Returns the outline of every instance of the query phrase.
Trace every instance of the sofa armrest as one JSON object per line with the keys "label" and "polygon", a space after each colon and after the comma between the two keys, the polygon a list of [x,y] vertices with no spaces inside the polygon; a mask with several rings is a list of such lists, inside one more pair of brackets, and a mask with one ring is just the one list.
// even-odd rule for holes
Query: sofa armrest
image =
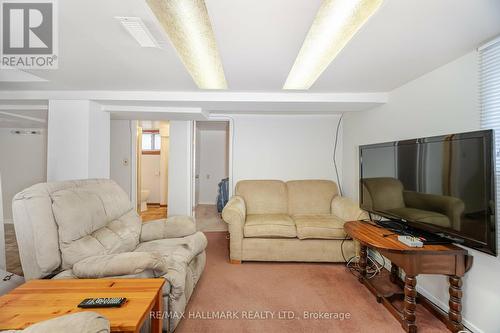
{"label": "sofa armrest", "polygon": [[196,225],[193,218],[186,216],[176,216],[165,219],[151,221],[143,223],[140,237],[140,241],[143,242],[160,239],[173,238],[179,238],[194,234],[196,231]]}
{"label": "sofa armrest", "polygon": [[455,197],[449,196],[430,194],[411,191],[403,191],[403,196],[406,207],[416,208],[417,209],[436,212],[446,215],[449,219],[452,228],[456,230],[460,230],[461,222],[461,216],[465,209],[465,203],[460,199]]}
{"label": "sofa armrest", "polygon": [[106,333],[110,332],[110,324],[107,318],[98,313],[91,311],[85,311],[65,315],[36,323],[21,331],[6,331],[9,332],[39,333],[66,332],[97,332]]}
{"label": "sofa armrest", "polygon": [[246,218],[246,208],[245,203],[243,198],[239,196],[233,196],[223,209],[222,213],[222,217],[225,222],[229,224],[230,242],[230,259],[232,260],[241,261],[242,257],[242,252],[243,230]]}
{"label": "sofa armrest", "polygon": [[367,219],[368,217],[368,213],[358,207],[360,206],[354,201],[346,197],[337,196],[333,198],[331,205],[331,213],[345,221],[351,221]]}
{"label": "sofa armrest", "polygon": [[160,276],[166,273],[167,267],[165,258],[158,254],[145,252],[127,252],[123,253],[88,257],[74,264],[72,270],[74,275],[79,278],[102,278],[138,274],[147,270],[152,270],[156,276]]}

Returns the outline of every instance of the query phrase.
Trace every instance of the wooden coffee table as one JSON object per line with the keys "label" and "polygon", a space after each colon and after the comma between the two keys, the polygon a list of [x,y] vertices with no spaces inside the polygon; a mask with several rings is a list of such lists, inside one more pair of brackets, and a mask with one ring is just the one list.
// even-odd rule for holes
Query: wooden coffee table
{"label": "wooden coffee table", "polygon": [[[162,287],[166,280],[160,279],[81,279],[59,280],[31,280],[0,298],[0,331],[11,329],[23,329],[35,323],[67,314],[85,311],[95,311],[110,320],[111,332],[139,332],[142,325],[150,315],[150,311],[162,313],[163,309]],[[128,301],[119,308],[80,309],[76,306],[84,299],[98,297],[126,297]],[[152,332],[162,332],[162,315],[152,317],[151,322]]]}

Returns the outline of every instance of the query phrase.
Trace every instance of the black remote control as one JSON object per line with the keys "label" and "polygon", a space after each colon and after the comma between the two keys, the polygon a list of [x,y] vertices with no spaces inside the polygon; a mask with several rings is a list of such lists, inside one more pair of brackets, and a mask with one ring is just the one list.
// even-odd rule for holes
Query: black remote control
{"label": "black remote control", "polygon": [[82,301],[78,306],[78,307],[83,308],[98,308],[117,307],[121,307],[121,306],[126,300],[126,298],[87,298]]}

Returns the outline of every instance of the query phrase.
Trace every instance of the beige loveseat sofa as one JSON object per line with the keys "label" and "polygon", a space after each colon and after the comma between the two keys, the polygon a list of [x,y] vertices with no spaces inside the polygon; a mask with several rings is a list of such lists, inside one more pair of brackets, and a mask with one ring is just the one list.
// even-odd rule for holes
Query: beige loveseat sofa
{"label": "beige loveseat sofa", "polygon": [[343,262],[344,258],[341,251],[341,245],[343,241],[344,256],[348,258],[356,254],[353,240],[345,240],[346,236],[343,226],[346,221],[357,220],[367,218],[366,213],[360,209],[357,204],[349,199],[339,196],[336,183],[328,180],[300,180],[284,182],[279,180],[245,180],[237,183],[234,195],[225,207],[222,214],[224,221],[229,224],[230,240],[230,258],[233,263],[244,261],[292,261],[315,262]]}
{"label": "beige loveseat sofa", "polygon": [[166,278],[163,293],[164,299],[164,311],[168,311],[172,316],[165,315],[164,327],[173,332],[205,267],[207,239],[203,233],[197,232],[193,219],[189,217],[175,217],[143,223],[125,192],[111,180],[99,179],[58,182],[37,184],[17,194],[12,202],[16,236],[18,242],[21,262],[24,274],[26,280],[43,278],[66,279],[119,277],[126,278]]}

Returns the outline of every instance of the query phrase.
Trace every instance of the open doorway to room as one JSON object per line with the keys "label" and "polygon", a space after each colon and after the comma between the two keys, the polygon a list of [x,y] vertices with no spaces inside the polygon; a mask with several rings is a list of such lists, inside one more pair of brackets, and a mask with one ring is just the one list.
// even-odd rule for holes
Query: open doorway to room
{"label": "open doorway to room", "polygon": [[138,211],[143,221],[147,221],[159,219],[167,217],[168,189],[168,171],[169,149],[169,123],[166,121],[139,121],[137,131],[137,158],[136,162],[137,170],[137,195]]}
{"label": "open doorway to room", "polygon": [[195,126],[195,163],[194,167],[195,171],[194,188],[195,192],[194,201],[195,216],[198,230],[203,231],[227,231],[227,224],[222,221],[220,213],[224,205],[228,198],[229,180],[230,173],[229,168],[230,140],[229,125],[229,121],[196,121]]}
{"label": "open doorway to room", "polygon": [[[37,183],[46,182],[47,178],[47,119],[48,115],[46,102],[40,102],[29,104],[10,100],[9,105],[0,105],[0,241],[0,279],[6,275],[5,271],[21,276],[23,275],[13,220],[12,203],[13,197],[24,189]],[[18,104],[24,107],[11,107]]]}

